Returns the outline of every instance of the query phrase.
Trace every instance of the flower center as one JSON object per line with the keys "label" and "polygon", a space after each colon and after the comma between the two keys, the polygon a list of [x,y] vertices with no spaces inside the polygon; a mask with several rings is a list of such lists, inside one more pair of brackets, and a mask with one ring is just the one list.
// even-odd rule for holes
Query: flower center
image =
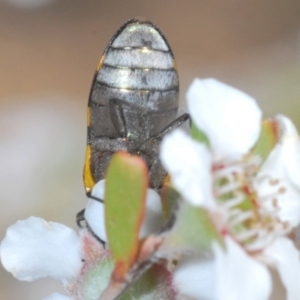
{"label": "flower center", "polygon": [[[249,252],[255,252],[263,250],[266,247],[279,235],[287,234],[290,230],[290,224],[280,221],[279,214],[278,198],[287,190],[280,181],[269,176],[264,176],[257,179],[257,174],[261,164],[259,157],[255,156],[247,156],[244,160],[222,165],[214,165],[213,169],[214,189],[215,196],[218,202],[225,210],[227,214],[227,226],[226,231],[230,233],[234,239],[244,247]],[[263,196],[261,192],[264,191]]]}

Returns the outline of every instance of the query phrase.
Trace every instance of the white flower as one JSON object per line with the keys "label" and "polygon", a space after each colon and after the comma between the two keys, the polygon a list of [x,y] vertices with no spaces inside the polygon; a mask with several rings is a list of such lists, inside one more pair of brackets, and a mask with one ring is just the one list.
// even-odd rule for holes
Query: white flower
{"label": "white flower", "polygon": [[214,251],[215,259],[210,259],[199,257],[186,258],[180,261],[174,273],[174,283],[182,294],[187,295],[195,299],[228,299],[233,300],[237,299],[250,300],[259,300],[268,299],[271,289],[271,276],[265,267],[254,259],[248,256],[231,238],[225,237],[225,242],[227,249],[226,253],[218,246],[214,244]]}
{"label": "white flower", "polygon": [[[2,264],[6,270],[14,275],[17,279],[25,281],[31,281],[46,277],[50,277],[66,283],[73,281],[79,276],[81,269],[83,265],[81,253],[81,243],[80,239],[72,229],[58,223],[52,222],[47,222],[41,218],[31,217],[26,220],[20,221],[8,228],[6,235],[1,243],[0,252],[1,260]],[[46,299],[71,299],[65,296],[54,294]]]}
{"label": "white flower", "polygon": [[[180,130],[176,130],[164,139],[161,150],[161,160],[171,176],[171,181],[187,202],[207,209],[218,229],[224,238],[225,250],[218,244],[213,245],[214,258],[209,265],[207,261],[199,259],[192,266],[190,261],[195,258],[188,258],[180,262],[175,273],[175,281],[181,292],[196,299],[234,300],[239,299],[268,299],[271,292],[272,283],[268,267],[276,267],[286,289],[288,300],[300,299],[300,266],[299,253],[292,242],[286,235],[300,223],[300,146],[298,133],[290,120],[283,116],[278,116],[274,121],[280,130],[280,140],[261,167],[261,158],[250,153],[259,136],[261,123],[261,112],[252,98],[235,89],[211,79],[203,80],[196,79],[187,93],[189,111],[193,122],[205,133],[209,140],[209,147],[193,140]],[[207,276],[214,277],[214,293],[204,296],[200,280],[195,280],[195,284],[186,285],[182,283],[190,276],[202,278],[205,271]],[[218,220],[213,216],[219,215]]]}
{"label": "white flower", "polygon": [[188,109],[192,119],[198,127],[206,133],[209,138],[212,148],[212,152],[215,161],[222,159],[239,157],[241,155],[246,154],[251,147],[256,141],[260,132],[260,122],[262,114],[254,99],[246,94],[238,90],[227,85],[212,79],[201,80],[195,79],[187,93]]}
{"label": "white flower", "polygon": [[82,266],[80,244],[80,240],[76,233],[70,228],[58,223],[51,222],[47,222],[40,218],[32,217],[23,221],[19,221],[7,229],[6,237],[2,240],[0,251],[1,261],[6,270],[12,273],[18,280],[31,281],[46,277],[62,280],[68,280],[77,276]]}
{"label": "white flower", "polygon": [[[19,221],[7,229],[5,238],[1,241],[0,254],[2,264],[6,270],[14,275],[18,279],[24,281],[31,281],[48,277],[61,281],[65,288],[66,292],[69,296],[62,295],[57,293],[50,295],[45,299],[58,300],[77,299],[76,294],[83,288],[92,294],[95,289],[99,290],[99,286],[89,288],[95,281],[90,279],[90,273],[95,272],[95,269],[99,268],[99,262],[104,266],[108,258],[108,253],[103,248],[102,244],[97,241],[86,229],[81,229],[78,237],[74,230],[62,224],[51,222],[47,222],[41,218],[31,217],[26,220]],[[110,274],[110,270],[100,270],[97,275],[100,281],[108,280]]]}

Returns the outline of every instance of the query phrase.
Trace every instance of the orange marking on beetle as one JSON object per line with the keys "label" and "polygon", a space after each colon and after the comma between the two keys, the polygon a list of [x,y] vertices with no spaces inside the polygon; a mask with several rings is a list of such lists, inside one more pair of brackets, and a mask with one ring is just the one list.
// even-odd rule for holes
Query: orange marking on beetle
{"label": "orange marking on beetle", "polygon": [[84,178],[84,185],[87,193],[90,193],[95,184],[95,182],[92,173],[90,164],[91,152],[91,146],[89,145],[87,145],[86,149],[86,153],[85,160],[83,176]]}

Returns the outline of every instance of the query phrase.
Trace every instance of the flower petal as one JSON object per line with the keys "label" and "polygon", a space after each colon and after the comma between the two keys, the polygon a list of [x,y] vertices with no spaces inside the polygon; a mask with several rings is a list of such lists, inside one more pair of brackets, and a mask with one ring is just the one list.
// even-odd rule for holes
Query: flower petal
{"label": "flower petal", "polygon": [[93,232],[93,233],[103,241],[106,242],[108,241],[106,233],[105,220],[105,210],[104,203],[97,201],[93,199],[89,199],[88,203],[85,209],[84,216],[86,221]]}
{"label": "flower petal", "polygon": [[228,158],[233,159],[247,153],[257,140],[260,133],[260,123],[262,114],[254,99],[245,93],[218,81],[213,79],[195,79],[187,92],[188,109],[191,115],[193,121],[209,138],[215,160],[227,159]]}
{"label": "flower petal", "polygon": [[273,262],[277,268],[283,284],[285,286],[287,294],[287,300],[298,300],[300,296],[300,257],[298,249],[294,245],[290,239],[284,237],[276,238],[275,242],[264,251],[265,256],[269,259],[273,260]]}
{"label": "flower petal", "polygon": [[[158,232],[164,222],[162,207],[160,197],[157,192],[151,189],[148,189],[146,199],[146,213],[144,221],[140,231],[140,237],[143,238],[152,233]],[[91,199],[90,199],[85,209],[85,218],[93,232],[102,240],[107,243],[107,238],[105,224],[105,212],[104,203]],[[94,187],[92,192],[92,196],[102,199],[104,199],[105,189],[105,180],[100,180]]]}
{"label": "flower petal", "polygon": [[226,237],[225,240],[226,248],[225,252],[219,245],[215,244],[214,249],[216,260],[217,276],[216,287],[218,290],[218,294],[217,299],[220,300],[241,300],[239,299],[248,300],[265,300],[269,299],[272,287],[271,276],[266,267],[251,257],[234,241],[230,237]]}
{"label": "flower petal", "polygon": [[147,189],[146,204],[146,213],[144,221],[140,230],[139,237],[143,238],[153,233],[158,233],[162,226],[164,222],[164,218],[163,213],[160,197],[156,191],[151,189]]}
{"label": "flower petal", "polygon": [[212,259],[208,259],[201,257],[196,256],[194,257],[187,257],[180,260],[176,268],[173,273],[173,280],[175,287],[178,291],[182,295],[190,297],[196,300],[214,300],[216,299],[215,290],[216,292],[215,261]]}
{"label": "flower petal", "polygon": [[186,200],[192,204],[197,206],[201,206],[209,208],[215,207],[215,203],[212,194],[211,162],[211,156],[206,146],[197,142],[192,140],[189,136],[179,129],[169,134],[162,140],[160,157],[164,166],[171,176],[171,182]]}
{"label": "flower petal", "polygon": [[92,196],[93,196],[104,201],[105,193],[105,179],[101,179],[103,180],[98,181],[94,187],[93,186],[92,192]]}
{"label": "flower petal", "polygon": [[278,115],[276,119],[281,132],[280,140],[271,153],[269,157],[262,167],[262,172],[266,169],[279,175],[286,176],[296,188],[300,191],[300,183],[298,179],[300,176],[300,144],[299,135],[296,128],[290,119],[282,115]]}
{"label": "flower petal", "polygon": [[42,300],[71,300],[73,299],[69,297],[58,293],[54,293],[45,298]]}
{"label": "flower petal", "polygon": [[189,258],[185,258],[180,261],[174,272],[174,283],[179,292],[187,296],[197,300],[205,299],[208,300],[254,300],[268,300],[271,293],[272,283],[270,274],[265,266],[246,254],[244,250],[229,237],[225,237],[226,250],[222,249],[219,244],[214,244],[213,248],[215,256],[213,260],[197,257]]}
{"label": "flower petal", "polygon": [[[102,241],[107,242],[107,238],[105,226],[105,218],[104,214],[105,212],[104,203],[97,201],[93,199],[89,199],[88,203],[85,209],[84,215],[85,219],[95,235],[101,239]],[[104,201],[105,185],[105,179],[98,181],[96,185],[93,188],[92,192],[92,196],[95,197]]]}
{"label": "flower petal", "polygon": [[[282,222],[288,221],[292,227],[296,227],[300,222],[300,180],[299,182],[300,174],[300,145],[299,136],[296,129],[291,120],[283,116],[279,116],[276,118],[281,130],[281,136],[279,141],[263,165],[257,177],[257,189],[260,196],[265,196],[269,193],[270,194],[276,192],[277,194],[277,204],[280,209],[278,215]],[[269,180],[278,181],[279,185],[268,186],[266,182],[262,182],[260,178],[269,178]],[[281,188],[281,192],[277,192],[280,190]]]}
{"label": "flower petal", "polygon": [[19,221],[7,229],[6,237],[2,240],[0,251],[1,261],[5,269],[13,274],[18,280],[31,281],[45,277],[51,277],[56,279],[65,280],[73,278],[77,276],[82,265],[80,250],[80,242],[79,238],[73,230],[61,224],[52,222],[47,222],[41,218],[31,217],[26,220]]}

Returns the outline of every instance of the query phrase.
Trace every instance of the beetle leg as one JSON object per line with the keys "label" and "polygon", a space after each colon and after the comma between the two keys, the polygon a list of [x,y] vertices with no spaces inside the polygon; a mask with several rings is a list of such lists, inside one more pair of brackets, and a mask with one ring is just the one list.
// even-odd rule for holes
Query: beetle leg
{"label": "beetle leg", "polygon": [[112,99],[110,100],[109,101],[109,105],[110,117],[113,124],[116,130],[119,134],[121,137],[125,138],[127,134],[125,120],[122,107],[123,105],[122,100],[116,99]]}
{"label": "beetle leg", "polygon": [[99,242],[103,245],[104,249],[106,248],[106,242],[99,238],[93,231],[90,227],[88,223],[86,223],[86,227],[90,234]]}
{"label": "beetle leg", "polygon": [[[77,213],[76,218],[76,222],[79,228],[81,229],[86,228],[91,235],[99,242],[103,245],[104,249],[106,244],[106,243],[95,234],[91,228],[88,223],[85,219],[84,215],[85,211],[85,209],[84,209]],[[99,201],[99,200],[103,202],[103,200],[95,197],[90,197],[97,201]],[[83,220],[85,223],[85,228],[81,223]]]}
{"label": "beetle leg", "polygon": [[156,111],[148,111],[145,107],[137,105],[133,103],[120,99],[109,99],[109,105],[110,117],[113,125],[115,129],[121,137],[127,139],[129,143],[132,142],[134,143],[128,146],[130,147],[129,152],[133,152],[139,147],[137,147],[142,140],[150,136],[152,131],[154,127],[153,120],[153,113]]}
{"label": "beetle leg", "polygon": [[85,209],[81,210],[81,211],[77,213],[76,217],[76,221],[77,225],[79,228],[83,228],[83,226],[81,224],[82,221],[85,221],[84,212],[85,214]]}
{"label": "beetle leg", "polygon": [[177,118],[173,121],[166,127],[161,131],[153,137],[151,138],[160,139],[164,136],[164,135],[173,130],[177,128],[182,125],[185,121],[190,120],[190,117],[188,113],[184,113],[184,114]]}
{"label": "beetle leg", "polygon": [[155,189],[157,191],[161,188],[167,173],[163,167],[157,154],[153,159],[149,172],[149,180],[150,178],[151,187]]}
{"label": "beetle leg", "polygon": [[92,199],[101,203],[104,203],[104,200],[100,198],[96,197],[92,195],[89,195],[88,198]]}

